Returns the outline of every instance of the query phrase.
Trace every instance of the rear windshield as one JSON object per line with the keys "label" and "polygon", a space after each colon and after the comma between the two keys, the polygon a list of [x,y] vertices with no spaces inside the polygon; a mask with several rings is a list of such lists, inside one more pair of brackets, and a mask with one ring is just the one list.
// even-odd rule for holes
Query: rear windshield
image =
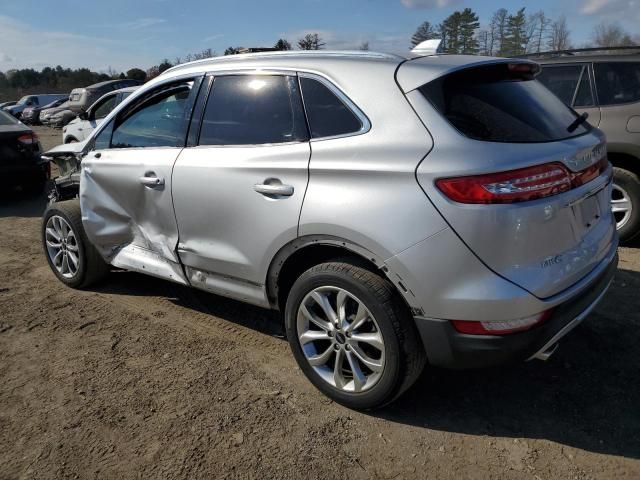
{"label": "rear windshield", "polygon": [[7,113],[3,111],[0,111],[0,126],[4,126],[17,124],[18,122],[14,117]]}
{"label": "rear windshield", "polygon": [[507,64],[471,69],[449,75],[427,84],[420,88],[421,92],[450,123],[465,136],[478,140],[495,142],[528,143],[556,141],[581,135],[587,132],[591,127],[586,123],[570,128],[578,118],[577,114],[534,78],[531,73],[510,71]]}

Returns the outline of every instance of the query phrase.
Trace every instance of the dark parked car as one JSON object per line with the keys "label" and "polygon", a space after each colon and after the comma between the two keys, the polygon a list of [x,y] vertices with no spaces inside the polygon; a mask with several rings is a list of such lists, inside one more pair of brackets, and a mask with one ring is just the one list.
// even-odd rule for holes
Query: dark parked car
{"label": "dark parked car", "polygon": [[45,109],[50,108],[54,108],[58,107],[67,101],[65,98],[61,98],[54,101],[44,106],[34,106],[26,108],[25,109],[22,114],[21,119],[23,123],[35,125],[40,123],[40,113]]}
{"label": "dark parked car", "polygon": [[33,131],[6,112],[0,110],[0,175],[4,183],[12,187],[21,187],[26,191],[36,193],[42,191],[45,183],[50,176],[48,162],[41,159],[41,147],[37,136]]}

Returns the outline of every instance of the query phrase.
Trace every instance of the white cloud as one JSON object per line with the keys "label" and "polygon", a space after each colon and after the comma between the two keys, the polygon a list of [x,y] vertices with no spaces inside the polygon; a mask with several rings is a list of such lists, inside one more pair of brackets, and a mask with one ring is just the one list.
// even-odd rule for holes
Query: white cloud
{"label": "white cloud", "polygon": [[406,7],[415,9],[420,8],[441,8],[450,6],[460,2],[458,0],[401,0],[402,5]]}
{"label": "white cloud", "polygon": [[0,54],[0,71],[4,71],[14,68],[33,68],[40,69],[46,66],[53,66],[60,65],[71,68],[85,67],[98,71],[105,71],[110,67],[120,71],[125,71],[130,68],[148,66],[156,62],[157,58],[147,59],[132,51],[131,43],[117,38],[112,39],[68,33],[51,30],[36,29],[25,23],[13,18],[0,15],[0,44],[3,50]]}
{"label": "white cloud", "polygon": [[640,0],[585,0],[579,12],[585,15],[596,15],[623,20],[636,20],[640,19]]}
{"label": "white cloud", "polygon": [[167,19],[149,17],[151,18],[140,18],[129,22],[125,22],[118,25],[121,28],[137,30],[159,25],[167,22]]}

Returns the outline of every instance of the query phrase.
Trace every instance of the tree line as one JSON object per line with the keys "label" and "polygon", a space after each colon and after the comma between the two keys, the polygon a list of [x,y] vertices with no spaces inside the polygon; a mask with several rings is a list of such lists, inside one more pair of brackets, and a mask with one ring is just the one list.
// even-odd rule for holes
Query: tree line
{"label": "tree line", "polygon": [[[437,38],[442,39],[442,48],[445,53],[499,56],[507,57],[552,50],[564,50],[574,47],[566,17],[551,18],[542,10],[530,13],[524,8],[511,12],[503,8],[496,10],[486,24],[482,24],[476,12],[469,7],[454,12],[437,25],[427,20],[419,25],[410,42],[412,47],[425,40]],[[109,68],[106,73],[93,72],[86,68],[71,69],[58,66],[54,68],[46,67],[40,71],[32,69],[18,69],[0,72],[0,101],[15,100],[24,94],[39,93],[66,93],[76,88],[111,79],[128,78],[145,81],[155,77],[175,65],[216,56],[216,52],[209,48],[173,60],[165,59],[148,69],[133,68],[125,72],[117,72]],[[640,45],[640,37],[631,35],[618,24],[602,22],[595,27],[590,42],[579,46],[607,47]],[[293,50],[294,46],[301,50],[319,50],[325,47],[326,43],[319,33],[306,33],[293,44],[286,38],[279,38],[271,48],[282,51]],[[243,52],[248,49],[238,46],[230,46],[224,50],[224,55],[231,55]],[[365,41],[356,48],[369,51],[369,42]]]}
{"label": "tree line", "polygon": [[[444,53],[498,56],[509,57],[551,50],[555,51],[573,48],[570,31],[566,17],[551,18],[542,9],[529,14],[524,7],[510,13],[505,7],[496,10],[485,26],[481,25],[478,15],[470,8],[454,12],[437,25],[427,20],[420,24],[411,39],[411,45],[415,46],[423,41],[436,38],[442,40],[441,48]],[[619,24],[602,22],[595,27],[590,42],[580,47],[608,47],[640,45],[640,38],[634,37],[623,29]]]}

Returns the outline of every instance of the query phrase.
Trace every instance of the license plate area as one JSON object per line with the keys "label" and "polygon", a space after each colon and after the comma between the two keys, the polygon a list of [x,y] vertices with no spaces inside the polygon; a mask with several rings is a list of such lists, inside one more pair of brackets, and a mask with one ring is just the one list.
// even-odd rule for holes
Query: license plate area
{"label": "license plate area", "polygon": [[585,197],[578,202],[571,205],[578,235],[581,237],[596,225],[601,218],[603,212],[602,208],[608,207],[608,199],[606,199],[606,195],[607,189],[602,189],[597,192]]}

